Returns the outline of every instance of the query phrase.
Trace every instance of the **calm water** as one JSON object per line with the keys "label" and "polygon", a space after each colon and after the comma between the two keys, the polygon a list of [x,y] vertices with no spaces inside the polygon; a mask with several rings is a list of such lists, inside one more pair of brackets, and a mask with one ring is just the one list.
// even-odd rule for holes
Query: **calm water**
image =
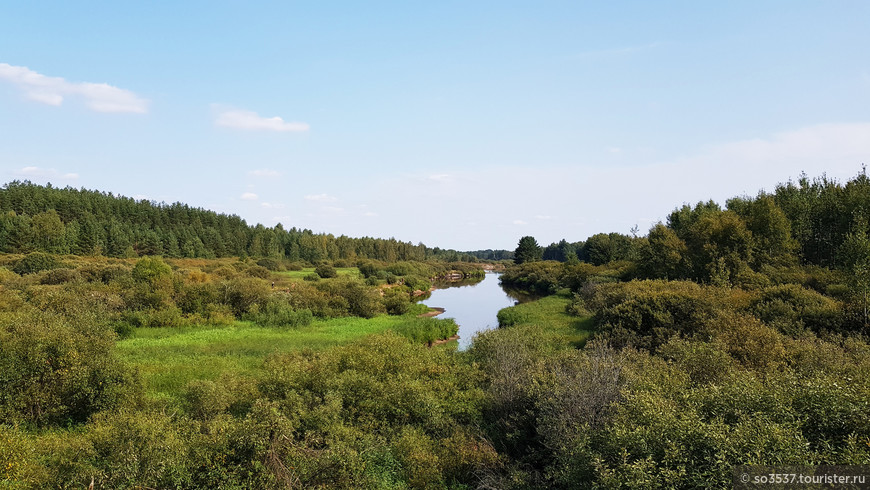
{"label": "calm water", "polygon": [[498,278],[500,274],[496,273],[487,273],[482,281],[475,284],[452,285],[448,284],[437,286],[441,288],[432,292],[430,297],[421,302],[427,306],[444,308],[445,312],[437,318],[453,318],[459,326],[459,349],[465,349],[470,345],[473,335],[479,331],[498,327],[497,313],[500,309],[514,305],[520,298],[508,294],[500,285]]}

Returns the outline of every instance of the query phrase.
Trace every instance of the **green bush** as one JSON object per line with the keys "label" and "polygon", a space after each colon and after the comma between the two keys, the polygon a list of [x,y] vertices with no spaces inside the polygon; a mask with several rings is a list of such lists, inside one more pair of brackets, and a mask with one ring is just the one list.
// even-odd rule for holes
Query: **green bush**
{"label": "green bush", "polygon": [[561,263],[554,261],[535,261],[533,262],[527,262],[510,267],[501,275],[500,280],[502,284],[521,289],[541,295],[554,294],[560,286],[560,281],[563,271],[563,267]]}
{"label": "green bush", "polygon": [[98,411],[108,409],[123,403],[136,393],[137,385],[123,363],[117,360],[114,354],[115,332],[95,314],[61,315],[55,312],[22,312],[0,318],[0,393],[0,420],[17,421],[43,426],[60,425],[83,422]]}
{"label": "green bush", "polygon": [[75,281],[80,278],[79,274],[75,269],[60,268],[49,270],[44,272],[40,278],[40,283],[44,285],[57,285]]}
{"label": "green bush", "polygon": [[277,260],[273,258],[262,258],[257,260],[256,264],[270,271],[278,271],[282,270],[281,263]]}
{"label": "green bush", "polygon": [[192,417],[199,420],[207,420],[227,410],[230,405],[230,398],[223,386],[209,380],[194,380],[188,383],[183,396],[185,409],[188,414]]}
{"label": "green bush", "polygon": [[231,307],[236,316],[241,316],[248,312],[253,305],[264,302],[271,293],[269,285],[264,281],[260,279],[248,277],[240,277],[228,281],[219,287],[219,292],[223,297],[223,302]]}
{"label": "green bush", "polygon": [[316,285],[319,290],[327,294],[332,309],[338,316],[347,315],[370,318],[384,312],[384,307],[378,290],[365,286],[360,280],[339,278],[331,281],[322,281]]}
{"label": "green bush", "polygon": [[300,271],[304,269],[304,265],[302,263],[298,262],[290,262],[290,263],[286,265],[286,270],[291,271]]}
{"label": "green bush", "polygon": [[254,305],[250,310],[243,318],[265,326],[288,327],[296,327],[309,325],[313,319],[312,311],[306,309],[298,310],[293,308],[285,294],[281,293],[272,295],[260,305]]}
{"label": "green bush", "polygon": [[253,265],[246,268],[244,273],[249,276],[258,278],[262,279],[266,279],[270,277],[270,270],[264,267],[257,265]]}
{"label": "green bush", "polygon": [[137,261],[132,271],[132,278],[138,282],[146,283],[155,286],[171,277],[172,273],[172,268],[159,257],[143,257]]}
{"label": "green bush", "polygon": [[55,256],[40,252],[33,252],[18,260],[13,267],[12,271],[20,275],[31,274],[60,267],[61,263]]}
{"label": "green bush", "polygon": [[335,268],[330,264],[324,262],[316,266],[315,271],[318,276],[322,278],[333,278],[338,276],[337,272]]}
{"label": "green bush", "polygon": [[406,288],[399,288],[397,287],[384,290],[383,303],[388,314],[393,315],[403,315],[409,311],[411,305],[410,296]]}
{"label": "green bush", "polygon": [[122,320],[130,325],[134,327],[150,328],[169,327],[177,327],[189,325],[189,320],[185,318],[179,308],[173,306],[171,307],[156,309],[152,308],[141,310],[137,310],[127,311],[122,314]]}

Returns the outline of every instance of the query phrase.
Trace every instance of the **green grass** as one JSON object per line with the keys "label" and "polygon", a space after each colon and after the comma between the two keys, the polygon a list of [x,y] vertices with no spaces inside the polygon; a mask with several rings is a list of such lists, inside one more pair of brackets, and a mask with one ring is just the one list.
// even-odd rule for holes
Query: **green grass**
{"label": "green grass", "polygon": [[571,298],[566,295],[559,294],[544,297],[537,300],[524,303],[500,310],[499,314],[500,318],[504,316],[511,320],[512,325],[537,325],[565,337],[566,341],[576,346],[582,346],[590,336],[594,329],[592,317],[579,317],[568,314],[565,309],[571,302]]}
{"label": "green grass", "polygon": [[[275,272],[274,274],[283,278],[294,280],[303,280],[304,277],[315,272],[315,268],[311,267],[312,268],[307,268],[297,271],[287,271]],[[354,267],[348,267],[344,268],[336,268],[336,271],[339,277],[344,276],[357,277],[361,277],[361,275],[358,268]]]}
{"label": "green grass", "polygon": [[144,382],[146,392],[152,399],[172,399],[181,394],[189,381],[197,379],[215,380],[225,373],[259,376],[265,356],[273,353],[306,349],[320,350],[351,342],[365,336],[390,330],[414,316],[381,316],[370,319],[351,317],[316,321],[309,326],[292,329],[261,327],[249,322],[238,322],[229,326],[202,326],[178,328],[138,328],[127,338],[118,342],[117,349],[120,357],[137,368]]}

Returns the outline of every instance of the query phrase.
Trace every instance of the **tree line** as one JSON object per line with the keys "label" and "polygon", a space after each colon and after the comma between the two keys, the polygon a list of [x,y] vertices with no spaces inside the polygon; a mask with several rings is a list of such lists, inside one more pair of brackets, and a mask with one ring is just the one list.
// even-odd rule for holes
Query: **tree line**
{"label": "tree line", "polygon": [[366,237],[356,238],[314,232],[308,229],[284,228],[280,223],[273,227],[247,224],[240,216],[223,214],[179,203],[169,204],[131,198],[92,190],[37,185],[27,181],[14,181],[0,188],[0,253],[27,253],[37,251],[57,254],[100,255],[111,257],[130,257],[157,255],[173,258],[269,257],[314,263],[321,261],[370,259],[390,262],[436,258],[451,261],[477,261],[473,255],[398,240]]}
{"label": "tree line", "polygon": [[712,200],[679,207],[668,216],[665,223],[659,222],[650,229],[646,237],[616,233],[598,233],[578,242],[561,241],[541,248],[531,235],[521,239],[514,254],[517,263],[545,260],[564,262],[579,261],[599,265],[622,261],[633,263],[632,272],[636,277],[654,279],[688,279],[705,283],[737,284],[751,279],[752,275],[773,267],[799,264],[825,267],[844,268],[853,273],[860,273],[868,267],[870,220],[870,179],[864,171],[843,184],[823,176],[812,180],[803,174],[798,180],[778,185],[773,193],[761,192],[755,197],[736,197],[728,200],[724,208]]}

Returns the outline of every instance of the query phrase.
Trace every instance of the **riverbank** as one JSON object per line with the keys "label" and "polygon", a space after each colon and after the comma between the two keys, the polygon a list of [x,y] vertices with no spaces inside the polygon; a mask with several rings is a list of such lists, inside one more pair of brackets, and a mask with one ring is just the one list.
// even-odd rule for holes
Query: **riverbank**
{"label": "riverbank", "polygon": [[437,307],[430,307],[431,311],[418,315],[418,318],[429,317],[433,317],[441,314],[445,312],[445,308]]}

